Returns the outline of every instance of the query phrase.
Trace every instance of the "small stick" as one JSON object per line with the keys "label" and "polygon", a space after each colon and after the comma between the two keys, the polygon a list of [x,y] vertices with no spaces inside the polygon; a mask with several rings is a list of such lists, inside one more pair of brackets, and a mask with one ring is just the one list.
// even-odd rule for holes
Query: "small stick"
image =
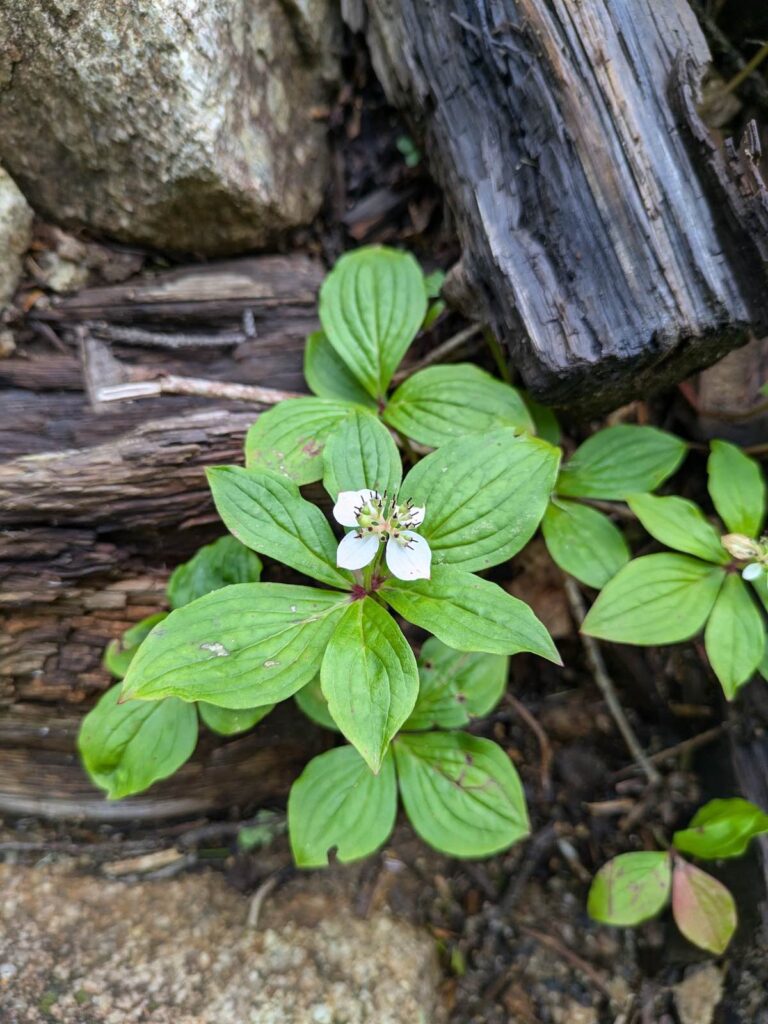
{"label": "small stick", "polygon": [[630,508],[622,504],[594,499],[579,499],[585,504],[611,515],[611,514],[623,520],[637,522],[637,516],[632,512]]}
{"label": "small stick", "polygon": [[275,888],[280,880],[281,876],[281,872],[275,872],[264,881],[256,891],[250,903],[249,909],[246,921],[246,927],[250,929],[257,929],[261,910],[265,901]]}
{"label": "small stick", "polygon": [[538,942],[556,953],[563,959],[586,976],[609,1001],[613,1005],[615,997],[605,979],[598,970],[555,937],[551,935],[525,925],[518,924],[518,928],[525,934],[533,938]]}
{"label": "small stick", "polygon": [[253,402],[265,405],[274,405],[285,399],[304,397],[299,393],[264,387],[173,375],[167,375],[153,380],[139,381],[128,381],[120,384],[104,386],[98,389],[96,396],[98,401],[105,402],[158,396],[162,394],[182,394],[229,400]]}
{"label": "small stick", "polygon": [[472,339],[482,331],[482,325],[476,323],[460,331],[432,350],[421,360],[412,366],[404,368],[394,375],[393,383],[398,384],[416,372],[443,361],[446,357],[462,347],[466,343]]}
{"label": "small stick", "polygon": [[607,706],[633,758],[643,771],[650,784],[655,785],[660,781],[660,775],[643,750],[622,708],[613,683],[608,673],[599,645],[595,639],[581,632],[581,627],[586,614],[583,598],[575,580],[566,575],[564,579],[564,585],[573,616],[580,631],[579,635],[594,679],[604,697]]}
{"label": "small stick", "polygon": [[92,334],[120,343],[174,350],[193,348],[222,348],[240,344],[248,340],[249,335],[241,331],[226,331],[215,334],[172,333],[149,331],[138,328],[113,325],[100,321],[91,321],[84,325]]}
{"label": "small stick", "polygon": [[551,773],[551,766],[553,758],[552,747],[544,730],[540,724],[527,708],[515,697],[508,692],[505,697],[506,701],[533,732],[539,745],[541,757],[540,770],[540,776],[543,799],[550,799],[552,790]]}
{"label": "small stick", "polygon": [[[721,724],[662,750],[646,756],[648,761],[653,764],[659,764],[669,759],[685,753],[689,753],[716,740],[727,729],[727,722]],[[634,765],[630,765],[612,774],[611,779],[617,779],[623,777],[631,773]]]}

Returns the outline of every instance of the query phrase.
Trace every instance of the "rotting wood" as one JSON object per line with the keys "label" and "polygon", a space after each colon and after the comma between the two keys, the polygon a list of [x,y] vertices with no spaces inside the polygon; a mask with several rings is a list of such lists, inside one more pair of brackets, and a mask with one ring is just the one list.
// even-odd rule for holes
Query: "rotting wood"
{"label": "rotting wood", "polygon": [[82,332],[102,338],[127,365],[139,366],[149,376],[182,376],[246,386],[253,397],[260,386],[304,391],[301,367],[306,334],[316,328],[316,293],[324,273],[320,264],[303,256],[261,258],[185,268],[71,296],[29,313],[41,323],[54,323],[65,351],[36,347],[17,358],[1,361],[0,486],[0,813],[111,821],[200,815],[235,806],[252,806],[282,799],[304,762],[322,747],[321,733],[306,724],[297,739],[290,709],[269,716],[250,736],[221,741],[204,732],[199,751],[177,776],[126,802],[109,802],[87,781],[74,747],[79,721],[112,681],[101,664],[106,644],[140,619],[165,607],[164,591],[169,571],[201,545],[225,532],[214,511],[203,469],[210,464],[241,461],[243,436],[264,405],[170,395],[93,411],[87,397],[78,347]]}
{"label": "rotting wood", "polygon": [[[764,260],[764,192],[743,193],[742,171],[714,146],[696,111],[698,87],[710,54],[687,0],[584,0],[578,3],[536,0],[365,0],[366,32],[375,67],[390,99],[410,115],[427,157],[454,210],[464,251],[460,271],[452,275],[453,291],[478,318],[488,320],[507,345],[526,382],[540,400],[586,413],[604,410],[678,380],[748,340],[750,325],[760,332],[768,323],[768,292]],[[360,28],[362,4],[345,0],[347,18]]]}

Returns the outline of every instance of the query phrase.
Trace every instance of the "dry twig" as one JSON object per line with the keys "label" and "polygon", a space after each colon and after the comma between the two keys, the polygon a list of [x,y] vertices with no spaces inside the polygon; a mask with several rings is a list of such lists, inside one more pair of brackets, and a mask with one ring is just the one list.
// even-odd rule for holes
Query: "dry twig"
{"label": "dry twig", "polygon": [[615,687],[606,667],[599,645],[595,639],[581,632],[581,627],[585,617],[586,611],[582,595],[575,580],[568,576],[564,576],[564,586],[586,655],[593,677],[605,700],[607,706],[630,752],[650,783],[655,786],[660,780],[660,775],[645,753],[626,716],[617,695]]}

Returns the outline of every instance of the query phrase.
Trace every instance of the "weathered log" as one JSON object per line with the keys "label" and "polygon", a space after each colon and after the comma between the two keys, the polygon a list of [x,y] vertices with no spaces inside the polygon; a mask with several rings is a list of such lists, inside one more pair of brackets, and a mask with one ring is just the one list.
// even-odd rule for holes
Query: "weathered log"
{"label": "weathered log", "polygon": [[[219,742],[206,733],[194,758],[177,776],[126,802],[110,803],[90,784],[78,763],[74,742],[81,718],[112,681],[101,665],[105,644],[143,617],[164,608],[164,587],[170,570],[224,530],[214,512],[204,473],[205,465],[241,460],[243,435],[262,407],[257,404],[170,396],[139,402],[121,402],[95,412],[87,399],[77,344],[84,331],[106,340],[122,358],[147,370],[242,383],[301,388],[304,337],[315,326],[316,291],[324,272],[317,262],[300,257],[270,257],[183,269],[139,279],[123,286],[88,290],[30,314],[54,323],[67,348],[56,355],[34,348],[0,364],[0,380],[14,385],[0,393],[0,812],[116,820],[202,814],[227,807],[281,799],[303,763],[323,745],[319,730],[295,728],[295,718],[284,711],[268,718],[249,737]],[[179,336],[194,343],[175,344]]]}
{"label": "weathered log", "polygon": [[427,143],[423,149],[453,208],[464,250],[460,273],[454,274],[453,290],[503,337],[527,384],[539,399],[585,412],[605,409],[678,380],[748,340],[750,325],[763,332],[768,323],[766,275],[768,197],[754,165],[754,147],[741,164],[715,148],[696,111],[696,92],[710,52],[686,0],[579,0],[363,0],[346,0],[346,19],[356,28],[367,18],[367,36],[375,67],[391,101],[404,108]]}

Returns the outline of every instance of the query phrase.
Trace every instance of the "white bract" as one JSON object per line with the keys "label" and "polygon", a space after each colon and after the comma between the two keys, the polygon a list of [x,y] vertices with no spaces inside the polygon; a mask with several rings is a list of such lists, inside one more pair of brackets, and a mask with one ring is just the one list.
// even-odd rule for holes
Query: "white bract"
{"label": "white bract", "polygon": [[427,541],[411,529],[424,521],[425,508],[414,506],[410,500],[400,504],[397,495],[388,498],[386,492],[382,495],[371,489],[340,492],[332,513],[341,525],[355,528],[340,542],[337,553],[337,566],[354,571],[369,565],[377,555],[380,545],[386,543],[386,564],[393,575],[403,580],[430,579],[431,551]]}

